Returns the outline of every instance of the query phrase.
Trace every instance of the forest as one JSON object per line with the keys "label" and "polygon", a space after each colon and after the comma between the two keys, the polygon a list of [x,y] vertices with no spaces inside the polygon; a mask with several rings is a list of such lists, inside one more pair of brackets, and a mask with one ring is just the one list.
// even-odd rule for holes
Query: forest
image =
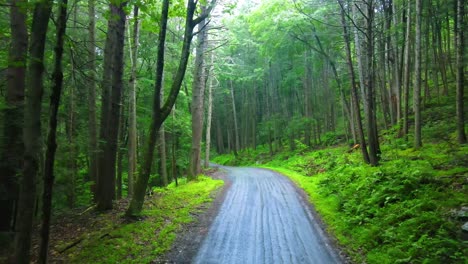
{"label": "forest", "polygon": [[350,263],[464,263],[468,262],[468,206],[467,83],[467,3],[463,0],[273,0],[266,1],[194,0],[87,0],[1,0],[0,5],[0,249],[0,263],[161,263],[181,235],[229,184],[219,169],[209,168],[213,164],[260,167],[280,172],[305,192],[331,237]]}

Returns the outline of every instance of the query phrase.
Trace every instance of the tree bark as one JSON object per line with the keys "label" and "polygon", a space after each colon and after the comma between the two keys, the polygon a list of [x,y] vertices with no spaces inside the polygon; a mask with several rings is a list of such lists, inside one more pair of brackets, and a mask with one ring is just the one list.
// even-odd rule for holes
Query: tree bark
{"label": "tree bark", "polygon": [[131,62],[132,66],[131,73],[129,97],[129,136],[128,159],[128,197],[131,197],[133,194],[134,185],[134,181],[136,177],[137,167],[137,134],[136,111],[136,99],[137,77],[136,71],[138,62],[137,63],[137,58],[139,42],[139,9],[138,5],[134,5],[134,14],[133,37],[130,46],[134,46],[131,49]]}
{"label": "tree bark", "polygon": [[2,213],[0,220],[0,232],[5,231],[13,231],[15,227],[15,214],[17,206],[18,196],[18,176],[21,172],[24,151],[23,142],[24,96],[26,81],[26,60],[28,44],[28,35],[26,23],[26,10],[22,10],[20,6],[25,4],[26,1],[20,0],[11,0],[10,10],[11,43],[9,53],[8,64],[6,98],[6,107],[3,111],[4,125],[0,165],[0,188],[2,191],[0,194],[0,210]]}
{"label": "tree bark", "polygon": [[235,146],[235,148],[234,152],[236,153],[240,150],[239,133],[237,119],[237,113],[234,94],[234,89],[233,84],[231,79],[230,81],[230,91],[232,108],[234,127]]}
{"label": "tree bark", "polygon": [[417,149],[422,146],[421,133],[421,109],[420,105],[421,101],[421,28],[422,20],[422,0],[416,0],[416,24],[415,47],[415,75],[413,95],[413,106],[415,118],[415,123],[414,146]]}
{"label": "tree bark", "polygon": [[88,14],[89,18],[88,33],[88,58],[89,70],[88,93],[88,144],[89,166],[89,179],[93,182],[91,186],[91,192],[96,200],[96,186],[98,170],[97,164],[98,160],[97,152],[98,150],[96,117],[96,51],[95,30],[96,26],[95,19],[95,0],[89,0],[88,5]]}
{"label": "tree bark", "polygon": [[[116,161],[119,125],[120,107],[122,94],[123,56],[125,25],[125,21],[126,17],[124,8],[128,2],[123,2],[118,5],[110,4],[111,17],[115,18],[109,20],[109,27],[104,57],[104,71],[103,80],[111,77],[110,89],[105,87],[109,82],[103,81],[103,98],[101,118],[101,149],[98,168],[99,169],[98,184],[97,209],[102,211],[112,209],[112,201],[115,197],[115,191]],[[106,66],[106,59],[109,60]],[[110,75],[105,75],[110,71]],[[106,89],[109,89],[106,94]],[[114,43],[107,43],[109,41]],[[109,67],[112,69],[105,69]]]}
{"label": "tree bark", "polygon": [[54,168],[55,154],[57,146],[56,140],[57,120],[57,115],[60,102],[63,83],[63,75],[62,62],[64,41],[64,37],[66,29],[67,15],[67,10],[68,0],[62,0],[59,5],[59,13],[57,21],[56,34],[56,45],[54,51],[55,55],[52,94],[50,100],[49,132],[48,132],[46,156],[44,171],[44,180],[42,222],[41,235],[41,241],[39,255],[39,263],[46,264],[48,261],[48,253],[50,226],[52,203],[52,193],[54,181]]}
{"label": "tree bark", "polygon": [[[206,136],[206,142],[205,158],[204,163],[205,169],[209,167],[210,154],[211,142],[211,132],[212,118],[213,98],[213,94],[212,96],[213,91],[215,78],[214,67],[214,54],[212,51],[211,56],[210,75],[209,77],[208,75],[209,80],[208,93],[208,104],[207,115]],[[253,146],[254,148],[255,146],[255,142]]]}
{"label": "tree bark", "polygon": [[[201,173],[201,145],[203,130],[204,98],[206,82],[206,74],[204,53],[207,45],[207,38],[206,21],[202,20],[198,27],[197,44],[195,57],[194,74],[192,89],[192,109],[191,113],[192,117],[192,135],[191,158],[187,177],[190,180],[196,179],[197,175]],[[203,5],[201,8],[202,12],[205,8]]]}
{"label": "tree bark", "polygon": [[[159,134],[159,143],[160,141],[159,148],[159,156],[160,154],[159,161],[159,172],[161,179],[162,186],[167,186],[168,184],[167,162],[166,147],[166,135],[164,126],[164,122],[161,126]],[[164,99],[164,88],[162,88],[160,92],[161,101],[165,100]],[[164,80],[164,75],[163,78]]]}
{"label": "tree bark", "polygon": [[467,143],[467,138],[465,130],[464,115],[464,88],[465,81],[464,77],[465,57],[465,41],[464,37],[465,23],[465,7],[466,3],[462,0],[457,0],[457,13],[456,20],[457,18],[456,37],[456,101],[457,123],[457,138],[459,143],[463,144]]}
{"label": "tree bark", "polygon": [[369,150],[369,154],[370,164],[374,166],[378,165],[380,150],[378,138],[377,121],[376,115],[375,84],[375,78],[374,74],[375,70],[374,59],[374,29],[373,31],[374,23],[374,18],[375,14],[374,7],[374,0],[370,0],[366,2],[367,7],[366,28],[367,41],[366,50],[367,72],[366,76],[367,90],[367,105],[368,109],[367,113],[368,115],[367,130]]}
{"label": "tree bark", "polygon": [[43,90],[44,55],[46,35],[53,2],[49,0],[35,3],[31,32],[31,44],[29,50],[29,56],[26,89],[26,98],[23,136],[24,134],[24,157],[23,174],[21,180],[19,196],[16,232],[15,243],[14,263],[22,264],[30,262],[30,253],[33,217],[36,194],[36,185],[37,177],[40,173],[41,147],[41,111]]}
{"label": "tree bark", "polygon": [[407,136],[409,132],[409,90],[411,70],[410,69],[410,61],[411,39],[411,0],[407,0],[407,9],[406,32],[406,40],[404,60],[404,102],[403,125],[403,129],[402,133],[407,141]]}

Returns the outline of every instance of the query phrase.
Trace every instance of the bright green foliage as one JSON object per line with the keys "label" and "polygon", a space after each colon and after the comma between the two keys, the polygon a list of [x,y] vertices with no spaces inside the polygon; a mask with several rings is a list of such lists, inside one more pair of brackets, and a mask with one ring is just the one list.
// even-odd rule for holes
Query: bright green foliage
{"label": "bright green foliage", "polygon": [[[464,183],[468,169],[468,146],[449,146],[445,143],[426,144],[419,152],[412,149],[394,149],[391,144],[383,145],[382,165],[378,167],[372,167],[362,163],[359,151],[348,153],[347,147],[330,148],[307,153],[281,152],[265,162],[267,150],[259,151],[240,162],[244,165],[253,165],[257,162],[263,162],[265,167],[279,171],[289,177],[309,194],[311,201],[328,226],[330,232],[335,235],[340,244],[344,245],[349,255],[358,263],[364,262],[371,263],[467,263],[468,250],[461,238],[461,223],[452,216],[451,210],[467,204],[468,191]],[[216,161],[234,162],[232,156],[219,156]]]}
{"label": "bright green foliage", "polygon": [[148,200],[140,221],[128,223],[113,223],[103,215],[102,218],[106,227],[93,233],[87,233],[82,243],[69,253],[69,263],[149,263],[169,249],[182,225],[193,221],[191,214],[200,210],[200,205],[212,201],[212,192],[224,185],[221,180],[214,180],[205,176],[199,176],[197,181],[190,182],[180,181],[178,187],[173,183],[166,188],[155,188],[153,198]]}

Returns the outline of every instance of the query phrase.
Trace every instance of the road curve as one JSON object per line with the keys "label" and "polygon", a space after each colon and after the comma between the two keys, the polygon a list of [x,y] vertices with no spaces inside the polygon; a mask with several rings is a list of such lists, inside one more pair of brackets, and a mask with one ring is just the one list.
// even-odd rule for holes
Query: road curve
{"label": "road curve", "polygon": [[335,263],[342,263],[337,253],[332,249],[328,240],[314,218],[307,205],[290,181],[280,174],[265,169],[249,168],[221,167],[227,171],[232,184],[220,209],[218,214],[193,262],[206,264],[217,263],[227,264],[262,263],[268,264],[275,263],[318,263],[322,264]]}

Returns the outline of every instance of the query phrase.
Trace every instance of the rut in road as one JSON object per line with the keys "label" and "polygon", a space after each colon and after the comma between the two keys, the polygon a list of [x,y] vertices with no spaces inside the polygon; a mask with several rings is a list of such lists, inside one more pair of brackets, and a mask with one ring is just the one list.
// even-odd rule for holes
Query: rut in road
{"label": "rut in road", "polygon": [[195,259],[194,263],[291,263],[341,263],[337,253],[331,247],[329,241],[315,220],[306,203],[298,193],[292,183],[282,175],[265,169],[247,168],[221,167],[227,171],[232,184],[216,218]]}

